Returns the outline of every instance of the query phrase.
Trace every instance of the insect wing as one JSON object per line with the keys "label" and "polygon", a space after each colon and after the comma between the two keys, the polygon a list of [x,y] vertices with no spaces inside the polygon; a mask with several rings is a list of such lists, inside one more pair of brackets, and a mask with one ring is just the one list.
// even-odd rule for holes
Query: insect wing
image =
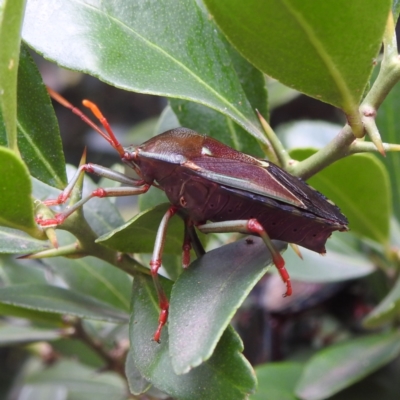
{"label": "insect wing", "polygon": [[272,198],[298,207],[306,209],[306,207],[301,200],[277,180],[274,176],[270,174],[266,168],[236,160],[219,158],[203,156],[203,157],[193,159],[189,162],[183,164],[183,166],[190,169],[196,174],[216,183],[243,190],[249,192]]}
{"label": "insect wing", "polygon": [[[190,162],[184,164],[183,166],[191,169],[195,174],[203,177],[211,181],[250,193],[257,194],[309,211],[317,216],[339,224],[344,226],[347,225],[347,220],[341,213],[338,207],[330,202],[320,193],[312,188],[300,179],[293,176],[283,170],[272,163],[260,161],[260,166],[231,159],[227,159],[203,156],[204,157],[192,159]],[[261,162],[265,165],[261,167]]]}

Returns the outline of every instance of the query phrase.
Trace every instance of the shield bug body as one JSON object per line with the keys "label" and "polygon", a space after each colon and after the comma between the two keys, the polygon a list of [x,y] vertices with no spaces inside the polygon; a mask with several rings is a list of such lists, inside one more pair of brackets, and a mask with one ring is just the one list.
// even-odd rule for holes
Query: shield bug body
{"label": "shield bug body", "polygon": [[270,239],[277,239],[299,245],[319,253],[325,253],[325,243],[333,231],[347,231],[347,221],[338,208],[300,179],[293,176],[268,161],[261,160],[235,150],[209,137],[185,128],[173,129],[150,139],[141,145],[124,147],[117,141],[108,124],[95,105],[86,101],[85,105],[91,108],[106,129],[106,134],[79,111],[54,92],[50,91],[52,97],[71,109],[100,133],[120,154],[122,161],[138,173],[140,180],[136,180],[94,164],[86,164],[81,166],[76,176],[56,200],[49,200],[44,203],[50,205],[65,203],[80,173],[87,171],[119,181],[128,186],[115,189],[98,189],[65,212],[56,215],[54,219],[37,221],[43,226],[61,225],[65,218],[92,197],[98,197],[142,194],[152,185],[165,191],[171,205],[160,224],[150,265],[153,278],[158,294],[161,312],[154,340],[159,341],[162,327],[167,321],[169,303],[157,278],[168,221],[176,212],[183,218],[185,223],[185,234],[183,244],[183,266],[188,267],[190,260],[189,255],[191,244],[196,244],[193,226],[205,233],[216,232],[239,232],[261,236],[272,255],[274,263],[287,287],[285,295],[291,295],[290,278],[284,266],[284,261]]}

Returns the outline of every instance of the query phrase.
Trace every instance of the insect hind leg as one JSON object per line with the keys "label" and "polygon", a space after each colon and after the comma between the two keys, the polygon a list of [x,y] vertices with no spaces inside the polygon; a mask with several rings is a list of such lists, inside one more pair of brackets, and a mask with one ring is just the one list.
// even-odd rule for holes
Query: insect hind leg
{"label": "insect hind leg", "polygon": [[237,232],[247,234],[255,234],[261,237],[271,254],[274,263],[283,281],[286,285],[286,291],[283,296],[290,296],[292,293],[292,287],[290,277],[285,267],[285,261],[274,245],[269,236],[261,224],[254,218],[247,220],[238,220],[207,223],[196,227],[203,233],[218,233]]}

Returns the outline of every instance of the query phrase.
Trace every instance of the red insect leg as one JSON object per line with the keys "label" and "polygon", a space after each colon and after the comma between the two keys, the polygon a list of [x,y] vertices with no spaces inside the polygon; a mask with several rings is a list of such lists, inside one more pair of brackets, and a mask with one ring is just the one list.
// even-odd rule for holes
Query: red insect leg
{"label": "red insect leg", "polygon": [[161,330],[166,323],[168,318],[169,302],[160,282],[158,275],[158,271],[161,265],[161,259],[165,241],[167,226],[170,219],[177,211],[176,207],[173,206],[168,209],[163,218],[158,229],[152,258],[150,262],[150,269],[154,284],[157,292],[160,310],[161,309],[158,322],[158,326],[153,337],[154,341],[160,342]]}
{"label": "red insect leg", "polygon": [[271,253],[273,261],[283,281],[286,285],[287,289],[285,294],[283,295],[284,297],[292,295],[292,288],[289,274],[285,267],[285,261],[281,255],[276,249],[264,228],[262,226],[256,219],[250,219],[247,224],[249,232],[256,233],[261,237]]}

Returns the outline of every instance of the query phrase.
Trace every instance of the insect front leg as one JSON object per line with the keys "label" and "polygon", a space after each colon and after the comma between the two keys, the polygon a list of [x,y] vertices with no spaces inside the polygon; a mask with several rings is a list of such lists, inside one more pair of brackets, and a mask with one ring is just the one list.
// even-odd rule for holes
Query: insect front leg
{"label": "insect front leg", "polygon": [[237,232],[247,234],[255,234],[261,237],[271,253],[273,261],[283,281],[286,285],[286,290],[284,297],[292,295],[292,288],[289,274],[285,267],[285,261],[276,248],[265,230],[257,219],[252,218],[248,220],[240,220],[217,222],[209,223],[197,226],[200,231],[204,233],[222,233]]}
{"label": "insect front leg", "polygon": [[56,199],[50,199],[43,201],[43,204],[50,206],[64,204],[68,199],[81,174],[87,172],[119,182],[127,186],[115,188],[98,188],[88,195],[84,197],[79,201],[69,208],[60,213],[56,214],[54,218],[44,220],[39,217],[36,221],[40,225],[44,227],[55,226],[59,225],[70,215],[78,209],[89,200],[94,197],[112,197],[138,195],[147,192],[150,186],[149,184],[145,184],[143,180],[139,180],[132,178],[120,173],[99,165],[90,163],[81,165],[67,186]]}

